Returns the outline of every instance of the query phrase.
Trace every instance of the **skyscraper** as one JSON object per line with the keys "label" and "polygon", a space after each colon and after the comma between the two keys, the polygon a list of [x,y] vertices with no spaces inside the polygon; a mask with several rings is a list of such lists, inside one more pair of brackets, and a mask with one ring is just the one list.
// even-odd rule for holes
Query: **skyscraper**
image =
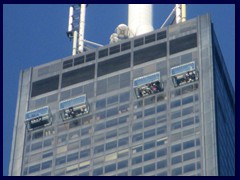
{"label": "skyscraper", "polygon": [[22,71],[20,78],[9,175],[15,175],[234,175],[235,118],[234,99],[234,94],[212,24],[208,15],[204,15],[188,21],[171,26],[100,48],[96,50],[86,52]]}

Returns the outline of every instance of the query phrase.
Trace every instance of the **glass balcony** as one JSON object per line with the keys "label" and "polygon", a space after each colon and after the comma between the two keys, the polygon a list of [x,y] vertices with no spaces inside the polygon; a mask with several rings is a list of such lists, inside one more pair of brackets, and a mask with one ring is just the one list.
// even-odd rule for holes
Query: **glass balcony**
{"label": "glass balcony", "polygon": [[151,95],[156,93],[164,91],[163,84],[160,80],[160,72],[157,72],[146,76],[140,77],[136,79],[134,79],[133,85],[135,93],[137,98],[139,98]]}
{"label": "glass balcony", "polygon": [[59,107],[61,115],[63,120],[67,120],[84,115],[89,113],[89,106],[86,101],[86,95],[83,95],[76,98],[71,99],[60,102]]}
{"label": "glass balcony", "polygon": [[52,123],[52,119],[49,107],[47,106],[31,111],[27,112],[25,116],[25,124],[27,125],[27,129],[29,130],[33,130],[39,128],[50,125]]}
{"label": "glass balcony", "polygon": [[197,81],[199,79],[199,75],[198,72],[195,67],[195,62],[191,62],[175,67],[171,68],[171,75],[174,86],[175,87],[181,86],[189,83]]}

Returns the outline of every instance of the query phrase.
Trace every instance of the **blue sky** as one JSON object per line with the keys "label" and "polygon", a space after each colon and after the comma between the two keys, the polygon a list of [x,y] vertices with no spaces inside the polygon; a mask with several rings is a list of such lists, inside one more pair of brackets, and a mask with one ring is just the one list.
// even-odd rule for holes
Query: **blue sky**
{"label": "blue sky", "polygon": [[[68,20],[68,15],[69,5],[60,4],[46,5],[28,5],[3,5],[3,126],[3,175],[7,175],[10,157],[12,134],[14,121],[18,87],[18,83],[20,70],[29,68],[71,55],[72,49],[72,44],[69,40],[66,35]],[[196,4],[192,5],[187,5],[187,20],[209,12],[211,16],[224,58],[230,75],[231,80],[235,85],[235,5],[223,5]],[[93,41],[104,45],[108,44],[110,35],[113,33],[118,24],[124,23],[127,24],[127,4],[121,4],[108,5],[100,4],[90,4],[87,9],[85,36],[87,40]],[[159,28],[175,5],[159,4],[154,4],[154,29]]]}

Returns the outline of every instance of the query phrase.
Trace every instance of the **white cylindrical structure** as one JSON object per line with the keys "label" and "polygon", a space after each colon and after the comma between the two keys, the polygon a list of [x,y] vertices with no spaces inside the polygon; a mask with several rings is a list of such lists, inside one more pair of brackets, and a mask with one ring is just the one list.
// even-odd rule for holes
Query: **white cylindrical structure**
{"label": "white cylindrical structure", "polygon": [[181,4],[181,9],[182,11],[181,12],[182,22],[185,22],[186,20],[186,4]]}
{"label": "white cylindrical structure", "polygon": [[76,55],[77,51],[77,38],[78,32],[75,30],[73,34],[73,48],[72,55]]}
{"label": "white cylindrical structure", "polygon": [[182,21],[181,16],[181,4],[176,4],[176,24],[180,23]]}
{"label": "white cylindrical structure", "polygon": [[68,32],[71,32],[73,28],[72,29],[73,17],[73,9],[72,5],[69,9],[69,15],[68,28]]}
{"label": "white cylindrical structure", "polygon": [[84,38],[85,24],[86,8],[86,4],[81,4],[80,11],[80,17],[79,28],[79,32],[78,49],[79,53],[83,52],[84,48]]}
{"label": "white cylindrical structure", "polygon": [[153,31],[152,20],[152,4],[128,4],[128,26],[130,30],[130,37],[132,37]]}

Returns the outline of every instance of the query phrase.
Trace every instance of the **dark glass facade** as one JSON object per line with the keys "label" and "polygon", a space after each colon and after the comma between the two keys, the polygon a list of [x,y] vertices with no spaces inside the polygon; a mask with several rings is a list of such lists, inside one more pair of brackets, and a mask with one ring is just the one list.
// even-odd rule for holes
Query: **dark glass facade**
{"label": "dark glass facade", "polygon": [[[10,166],[10,174],[15,175],[78,175],[82,176],[95,175],[117,175],[121,176],[140,175],[157,175],[161,176],[180,175],[233,175],[234,169],[234,119],[231,120],[232,124],[224,121],[235,116],[231,100],[227,94],[227,90],[216,92],[223,85],[224,73],[219,72],[222,67],[217,64],[216,49],[211,49],[212,37],[211,23],[208,16],[206,15],[191,20],[130,39],[73,57],[70,57],[24,71],[21,76],[19,94],[25,98],[18,98],[18,104],[25,104],[27,108],[19,105],[16,117],[17,127],[14,132],[17,136],[13,140],[12,160]],[[32,111],[46,106],[50,108],[49,116],[52,124],[31,130],[26,129],[24,124],[26,112]],[[76,98],[86,94],[86,103],[89,109],[85,114],[82,109],[76,106]],[[73,106],[65,111],[68,118],[64,119],[60,107],[60,103]],[[229,101],[229,113],[221,114],[222,102]],[[49,86],[42,86],[47,82],[54,77],[54,83]],[[39,119],[41,113],[35,113],[33,123]],[[226,147],[226,143],[231,143],[230,149],[219,149],[219,147]],[[76,116],[74,109],[78,108],[77,112],[82,112],[82,116]],[[219,69],[208,68],[212,63]],[[177,85],[173,83],[173,79],[177,81]],[[227,135],[220,134],[223,130]],[[222,100],[217,96],[227,98]],[[210,93],[215,95],[209,98]],[[227,128],[223,123],[228,123]],[[220,93],[226,94],[223,97]],[[31,92],[31,96],[26,95]]]}

